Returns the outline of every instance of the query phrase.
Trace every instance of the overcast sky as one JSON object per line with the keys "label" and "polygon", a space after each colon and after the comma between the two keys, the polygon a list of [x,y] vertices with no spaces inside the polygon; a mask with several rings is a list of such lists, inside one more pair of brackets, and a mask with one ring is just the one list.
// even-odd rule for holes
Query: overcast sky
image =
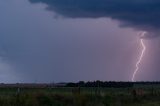
{"label": "overcast sky", "polygon": [[99,80],[126,81],[130,81],[137,61],[141,51],[140,38],[138,35],[138,31],[146,31],[149,33],[145,35],[145,44],[147,49],[140,65],[140,69],[136,76],[135,80],[160,80],[159,73],[160,75],[160,68],[159,64],[160,60],[159,54],[160,54],[159,42],[160,14],[160,1],[156,0],[154,2],[150,0],[122,0],[120,1],[114,0],[40,0],[1,0],[0,3],[0,79],[1,82],[59,82],[78,81],[82,80],[86,81]]}

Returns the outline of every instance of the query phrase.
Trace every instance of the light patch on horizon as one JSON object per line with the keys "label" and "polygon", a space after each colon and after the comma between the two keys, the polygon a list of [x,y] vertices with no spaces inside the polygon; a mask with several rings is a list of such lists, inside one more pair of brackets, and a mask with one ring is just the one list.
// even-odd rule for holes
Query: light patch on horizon
{"label": "light patch on horizon", "polygon": [[0,57],[0,83],[13,83],[21,81],[20,80],[19,78],[18,80],[18,75],[17,77],[18,73],[15,74],[14,72],[14,68],[8,63],[6,62],[8,61],[4,61],[6,60],[2,58],[4,57]]}

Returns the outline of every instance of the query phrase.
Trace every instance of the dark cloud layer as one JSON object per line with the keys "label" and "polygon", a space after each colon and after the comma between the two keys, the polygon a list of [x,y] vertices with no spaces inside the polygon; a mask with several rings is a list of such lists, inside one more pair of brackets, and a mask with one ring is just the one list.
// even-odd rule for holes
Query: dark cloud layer
{"label": "dark cloud layer", "polygon": [[145,36],[148,38],[159,36],[160,20],[159,22],[160,16],[160,1],[158,0],[30,0],[31,3],[44,3],[48,5],[47,10],[56,12],[57,13],[65,17],[76,18],[94,18],[107,17],[121,21],[122,23],[121,25],[125,27],[126,25],[127,27],[129,26],[135,29],[143,31],[147,31],[149,33]]}

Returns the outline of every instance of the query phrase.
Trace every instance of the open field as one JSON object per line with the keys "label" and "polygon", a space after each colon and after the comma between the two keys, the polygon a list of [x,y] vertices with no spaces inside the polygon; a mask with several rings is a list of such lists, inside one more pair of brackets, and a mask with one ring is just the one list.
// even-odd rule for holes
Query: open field
{"label": "open field", "polygon": [[121,88],[91,87],[79,87],[81,88],[75,87],[58,87],[32,88],[28,88],[22,87],[24,88],[16,87],[4,87],[0,88],[0,106],[160,106],[160,85],[136,85],[136,84],[132,87],[125,88]]}

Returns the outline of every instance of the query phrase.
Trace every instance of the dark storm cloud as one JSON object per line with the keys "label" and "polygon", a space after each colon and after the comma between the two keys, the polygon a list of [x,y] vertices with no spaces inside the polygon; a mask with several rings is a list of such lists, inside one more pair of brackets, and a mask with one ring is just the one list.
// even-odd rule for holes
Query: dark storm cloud
{"label": "dark storm cloud", "polygon": [[148,38],[150,38],[158,36],[159,32],[160,24],[159,18],[160,20],[160,1],[158,0],[30,0],[31,3],[43,3],[48,5],[47,10],[56,12],[57,13],[65,17],[76,18],[94,18],[107,17],[118,20],[122,22],[121,25],[124,27],[128,26],[138,30],[146,31],[149,33],[145,36]]}

